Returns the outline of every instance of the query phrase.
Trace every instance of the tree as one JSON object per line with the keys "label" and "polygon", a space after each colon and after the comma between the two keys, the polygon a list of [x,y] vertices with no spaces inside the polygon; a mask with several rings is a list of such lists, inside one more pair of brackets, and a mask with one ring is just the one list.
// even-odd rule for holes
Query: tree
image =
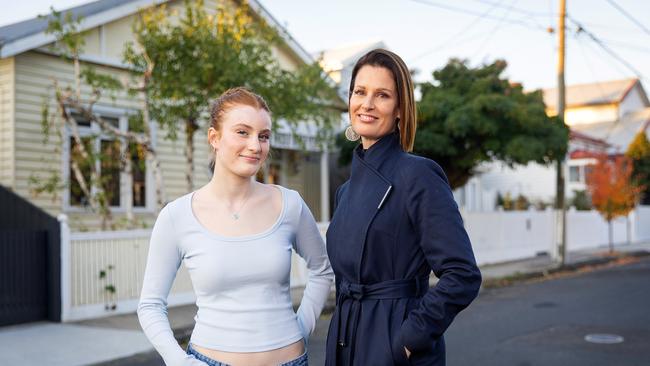
{"label": "tree", "polygon": [[609,244],[610,252],[613,252],[613,243],[612,220],[620,216],[627,216],[634,208],[638,200],[639,195],[643,188],[632,183],[632,166],[629,160],[625,156],[620,156],[610,159],[604,155],[598,157],[597,163],[587,176],[587,186],[591,196],[592,204],[599,212],[608,223],[609,229]]}
{"label": "tree", "polygon": [[588,211],[592,209],[592,205],[591,200],[589,196],[585,190],[574,190],[574,196],[572,200],[571,205],[575,207],[578,211]]}
{"label": "tree", "polygon": [[[55,195],[60,189],[69,188],[79,199],[81,204],[88,205],[92,211],[101,215],[102,229],[115,227],[110,207],[115,198],[111,194],[110,185],[116,184],[113,174],[123,172],[132,177],[134,164],[144,164],[145,159],[152,161],[152,165],[156,179],[158,208],[162,206],[164,199],[162,192],[162,177],[146,114],[147,106],[146,97],[143,98],[144,113],[129,116],[129,130],[124,132],[95,112],[95,106],[106,95],[112,98],[119,92],[126,92],[133,95],[140,94],[143,89],[141,85],[134,86],[116,79],[112,75],[100,73],[91,65],[82,65],[79,58],[84,46],[84,34],[78,30],[82,17],[74,18],[70,12],[63,14],[52,9],[52,13],[48,18],[48,27],[46,32],[54,35],[56,40],[52,48],[63,60],[71,62],[73,66],[73,85],[67,85],[53,78],[54,101],[57,109],[51,114],[47,96],[42,107],[42,123],[45,142],[49,139],[50,132],[53,127],[58,137],[57,152],[61,151],[66,130],[70,135],[70,154],[71,176],[69,181],[64,182],[56,171],[52,171],[50,178],[46,179],[33,174],[30,178],[32,192],[37,193],[47,192]],[[108,135],[112,139],[102,143],[100,148],[96,149],[93,143],[93,137],[83,137],[79,131],[79,119],[99,126],[100,135]],[[133,226],[132,202],[128,202],[126,212],[127,226]],[[81,92],[86,86],[91,90],[87,95]]]}
{"label": "tree", "polygon": [[260,18],[254,18],[246,2],[233,4],[233,8],[219,7],[216,14],[207,13],[202,0],[194,1],[186,0],[179,20],[174,19],[164,4],[144,9],[133,27],[139,46],[130,45],[127,50],[128,61],[140,69],[153,64],[148,90],[152,117],[166,129],[169,137],[176,139],[180,121],[185,136],[186,180],[188,190],[193,190],[194,160],[193,134],[199,129],[201,120],[207,120],[210,100],[229,88],[237,86],[249,87],[264,97],[272,110],[274,119],[284,119],[294,126],[300,121],[309,120],[315,122],[323,133],[327,133],[338,116],[327,102],[336,100],[336,90],[326,82],[323,72],[316,63],[289,72],[281,67],[272,47],[285,48],[280,41],[280,35]]}
{"label": "tree", "polygon": [[633,171],[633,180],[636,185],[645,187],[641,197],[643,204],[650,204],[650,142],[647,137],[645,132],[646,128],[638,132],[633,140],[630,144],[625,154],[632,161]]}
{"label": "tree", "polygon": [[528,199],[528,198],[521,194],[519,194],[516,199],[515,202],[515,210],[526,210],[530,207],[530,203]]}
{"label": "tree", "polygon": [[499,160],[511,166],[533,162],[548,164],[564,156],[568,145],[568,129],[556,118],[549,118],[546,114],[541,91],[525,93],[521,85],[511,83],[501,76],[507,65],[505,61],[499,60],[491,64],[476,68],[469,68],[466,61],[451,59],[445,67],[432,73],[435,81],[419,84],[422,96],[418,105],[419,121],[414,153],[436,160],[442,166],[448,177],[452,189],[463,186],[474,173],[477,166],[484,162]]}

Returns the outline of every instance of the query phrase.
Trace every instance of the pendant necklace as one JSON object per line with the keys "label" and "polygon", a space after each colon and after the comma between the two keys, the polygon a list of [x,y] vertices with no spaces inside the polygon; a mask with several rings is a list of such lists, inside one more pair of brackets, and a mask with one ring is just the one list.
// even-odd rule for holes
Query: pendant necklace
{"label": "pendant necklace", "polygon": [[[247,196],[245,198],[242,202],[241,206],[240,206],[239,210],[230,213],[231,216],[233,220],[239,220],[240,216],[240,213],[244,207],[251,195],[250,192],[247,192]],[[249,191],[253,189],[251,188],[250,188]]]}

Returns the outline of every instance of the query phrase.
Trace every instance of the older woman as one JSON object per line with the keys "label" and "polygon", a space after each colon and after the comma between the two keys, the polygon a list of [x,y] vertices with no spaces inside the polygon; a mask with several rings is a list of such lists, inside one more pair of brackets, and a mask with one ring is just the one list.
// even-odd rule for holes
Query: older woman
{"label": "older woman", "polygon": [[[225,92],[212,104],[210,128],[207,133],[208,141],[214,153],[212,157],[213,177],[206,185],[171,202],[160,212],[153,229],[138,314],[143,329],[167,365],[254,366],[307,366],[305,343],[313,329],[329,293],[332,276],[323,241],[311,212],[297,192],[282,187],[255,182],[255,176],[269,154],[271,127],[270,109],[261,97],[244,88],[235,88]],[[174,338],[167,316],[167,297],[181,261],[188,270],[196,296],[197,311],[196,322],[187,351],[183,351]],[[293,310],[289,290],[289,280],[292,248],[306,260],[310,275],[297,315]]]}
{"label": "older woman", "polygon": [[[470,242],[444,172],[434,161],[410,154],[414,143],[416,127],[416,111],[412,83],[408,69],[399,56],[387,50],[377,49],[366,54],[355,65],[350,86],[349,109],[351,125],[345,133],[349,140],[361,138],[361,143],[353,152],[351,176],[337,191],[334,215],[327,233],[327,248],[336,279],[337,305],[330,325],[327,343],[327,365],[374,365],[445,365],[445,348],[443,334],[456,315],[476,297],[481,283],[481,275],[476,265]],[[439,279],[435,286],[429,289],[429,276],[432,271]]]}

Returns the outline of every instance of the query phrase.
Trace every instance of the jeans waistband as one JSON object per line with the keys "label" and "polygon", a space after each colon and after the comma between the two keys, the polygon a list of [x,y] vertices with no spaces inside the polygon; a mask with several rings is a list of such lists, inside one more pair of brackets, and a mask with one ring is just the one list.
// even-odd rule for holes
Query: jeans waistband
{"label": "jeans waistband", "polygon": [[[204,355],[192,347],[191,343],[188,345],[186,353],[205,363],[209,366],[231,366],[227,364]],[[308,366],[308,357],[306,349],[303,354],[297,358],[284,363],[277,365],[280,366]]]}

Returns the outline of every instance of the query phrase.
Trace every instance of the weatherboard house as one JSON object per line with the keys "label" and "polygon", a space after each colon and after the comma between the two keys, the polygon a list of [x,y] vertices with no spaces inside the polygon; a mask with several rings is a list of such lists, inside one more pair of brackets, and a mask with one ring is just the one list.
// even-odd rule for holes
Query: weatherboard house
{"label": "weatherboard house", "polygon": [[[100,228],[99,217],[88,209],[69,183],[53,196],[45,194],[33,195],[33,185],[30,181],[47,179],[53,171],[60,174],[63,182],[70,182],[70,135],[63,136],[63,149],[57,150],[54,131],[45,143],[41,125],[41,107],[45,100],[52,100],[52,78],[70,83],[73,76],[72,65],[64,61],[48,47],[54,42],[54,36],[46,33],[48,19],[36,18],[0,27],[0,184],[28,200],[52,215],[67,214],[71,227],[91,231]],[[329,221],[330,193],[328,177],[328,155],[317,142],[315,126],[307,121],[300,124],[297,131],[291,131],[284,121],[274,121],[277,125],[271,144],[275,148],[262,179],[300,191],[318,221]],[[77,16],[84,16],[79,29],[84,32],[85,48],[81,60],[83,64],[92,66],[119,79],[127,75],[127,67],[121,60],[125,43],[134,40],[132,26],[140,9],[165,3],[171,14],[183,8],[183,1],[119,0],[99,0],[66,10]],[[114,199],[111,209],[116,221],[125,214],[125,207],[131,204],[137,220],[150,226],[156,216],[154,179],[151,170],[146,167],[131,178],[109,171],[101,172],[102,178],[109,179]],[[186,193],[186,184],[184,178],[183,131],[174,142],[166,138],[166,133],[157,129],[155,141],[161,165],[167,201]],[[281,44],[274,47],[274,54],[282,67],[290,71],[315,61],[257,0],[249,0],[248,4],[256,21],[265,22],[278,30],[282,38]],[[104,97],[94,108],[104,119],[123,129],[128,128],[127,115],[140,108],[140,102],[123,92],[113,100]],[[195,137],[194,184],[197,188],[209,180],[210,173],[207,167],[208,151],[204,136],[198,131]],[[108,137],[96,136],[97,126],[87,121],[78,120],[82,136],[94,139],[95,149],[102,149]],[[206,10],[216,12],[218,2],[206,1]],[[55,104],[51,101],[50,110],[55,110]],[[343,101],[337,99],[336,104],[344,105]],[[302,139],[294,138],[296,132]]]}

